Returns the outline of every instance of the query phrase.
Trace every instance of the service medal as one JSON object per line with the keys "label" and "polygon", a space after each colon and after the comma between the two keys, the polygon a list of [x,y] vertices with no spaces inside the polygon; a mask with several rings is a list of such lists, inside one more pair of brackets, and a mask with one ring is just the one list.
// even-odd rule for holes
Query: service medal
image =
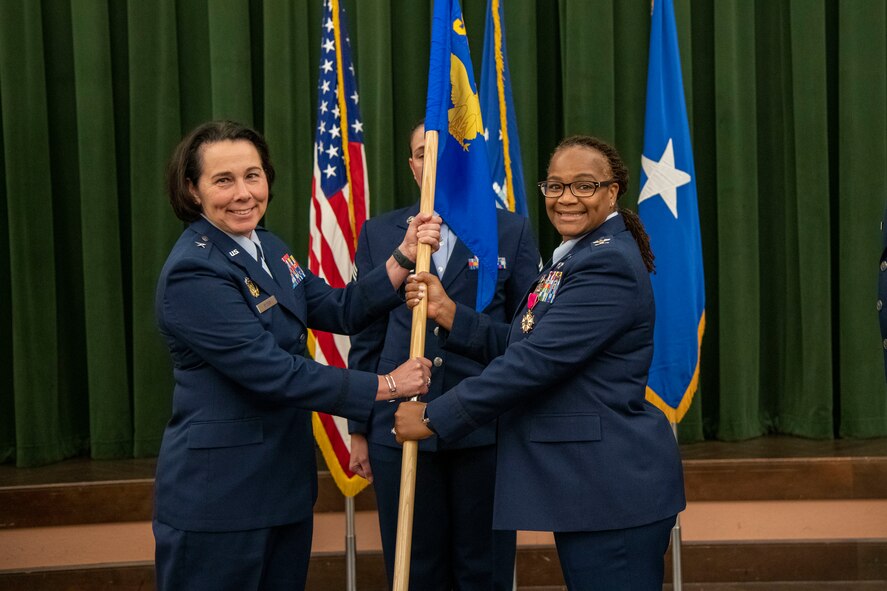
{"label": "service medal", "polygon": [[250,293],[253,297],[257,297],[260,295],[260,291],[256,284],[248,277],[244,278],[245,285],[249,288]]}
{"label": "service medal", "polygon": [[524,333],[528,333],[533,329],[535,322],[535,318],[532,310],[535,306],[538,300],[538,295],[535,291],[529,295],[527,303],[527,311],[521,320],[521,328]]}
{"label": "service medal", "polygon": [[532,312],[529,308],[521,320],[521,328],[524,333],[529,333],[532,329],[534,325],[535,319]]}

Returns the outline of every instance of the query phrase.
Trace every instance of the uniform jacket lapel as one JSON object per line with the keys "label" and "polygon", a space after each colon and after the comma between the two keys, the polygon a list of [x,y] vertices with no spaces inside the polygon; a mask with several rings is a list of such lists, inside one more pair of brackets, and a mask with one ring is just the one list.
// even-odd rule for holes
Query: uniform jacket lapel
{"label": "uniform jacket lapel", "polygon": [[[397,227],[405,234],[413,217],[419,213],[419,205],[417,203],[406,211],[408,217],[398,220]],[[430,266],[429,272],[437,276],[438,274],[432,258]]]}
{"label": "uniform jacket lapel", "polygon": [[[468,259],[474,256],[461,239],[457,237],[442,277],[437,273],[437,269],[432,260],[430,272],[439,277],[445,290],[450,287],[458,277],[468,269]],[[407,211],[409,217],[402,220],[398,221],[398,227],[405,233],[409,224],[409,220],[419,212],[419,207],[417,203]],[[451,230],[451,236],[455,236],[455,233]]]}
{"label": "uniform jacket lapel", "polygon": [[[298,316],[292,291],[282,288],[280,283],[270,276],[258,261],[245,251],[232,238],[202,218],[192,223],[192,229],[202,236],[208,237],[211,242],[218,247],[223,256],[233,265],[240,268],[246,276],[255,283],[265,292],[274,296],[279,304]],[[271,241],[262,243],[266,262],[275,275],[275,259],[279,264],[283,264]]]}
{"label": "uniform jacket lapel", "polygon": [[[456,279],[468,269],[468,259],[474,256],[461,239],[457,238],[456,240],[441,281],[445,290],[451,286]],[[452,232],[450,236],[456,236]]]}
{"label": "uniform jacket lapel", "polygon": [[[620,215],[606,221],[583,237],[556,265],[550,260],[544,267],[536,279],[523,296],[522,306],[517,311],[512,319],[512,323],[518,317],[525,313],[528,297],[535,289],[537,285],[551,270],[563,268],[572,257],[586,249],[588,244],[605,236],[614,236],[619,233],[627,230],[623,219]],[[516,339],[512,339],[513,328],[509,334],[508,341],[518,340],[524,336],[521,333]]]}
{"label": "uniform jacket lapel", "polygon": [[[296,302],[296,291],[292,286],[292,281],[287,263],[284,261],[284,257],[291,254],[279,248],[284,244],[279,240],[275,240],[265,229],[257,228],[261,240],[266,262],[274,278],[273,282],[279,291],[275,293],[279,303],[292,312],[307,326],[307,318],[302,318],[299,312],[300,308]],[[268,275],[263,270],[264,277],[268,280]]]}

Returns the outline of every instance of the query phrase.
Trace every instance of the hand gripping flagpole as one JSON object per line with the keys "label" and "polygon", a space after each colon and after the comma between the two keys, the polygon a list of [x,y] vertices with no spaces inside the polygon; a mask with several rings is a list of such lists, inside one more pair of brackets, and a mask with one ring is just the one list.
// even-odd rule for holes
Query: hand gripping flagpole
{"label": "hand gripping flagpole", "polygon": [[[396,537],[395,566],[394,572],[393,591],[407,591],[409,582],[410,562],[415,495],[415,488],[418,448],[418,441],[405,441],[403,447],[398,522]],[[425,133],[424,163],[420,202],[420,213],[433,214],[438,148],[438,131],[430,130]],[[424,357],[427,316],[427,298],[421,300],[413,310],[410,350],[410,358]],[[417,251],[416,273],[430,271],[431,246],[419,243]]]}

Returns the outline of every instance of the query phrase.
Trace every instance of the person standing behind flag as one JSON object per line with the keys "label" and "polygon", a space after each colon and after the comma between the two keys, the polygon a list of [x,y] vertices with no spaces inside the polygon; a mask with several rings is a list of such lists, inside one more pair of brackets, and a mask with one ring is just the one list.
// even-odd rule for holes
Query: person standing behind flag
{"label": "person standing behind flag", "polygon": [[[414,518],[410,580],[410,589],[435,590],[511,590],[514,564],[515,532],[492,531],[493,490],[496,467],[495,456],[496,426],[494,421],[468,436],[445,443],[432,439],[420,445],[417,474],[417,499]],[[391,431],[396,405],[376,404],[368,423],[350,422],[351,442],[351,470],[374,483],[388,579],[393,580],[402,452]],[[498,279],[492,301],[484,312],[500,323],[508,321],[516,311],[524,292],[538,272],[540,257],[527,218],[501,210],[497,212],[499,266]],[[351,338],[349,368],[375,371],[393,367],[408,358],[412,314],[402,306]],[[432,266],[459,307],[474,310],[477,286],[477,267],[472,253],[444,222],[440,250],[432,256]],[[360,279],[384,262],[419,208],[417,204],[369,219],[361,231],[355,259]],[[425,399],[432,400],[467,377],[479,374],[484,365],[460,355],[444,352],[437,347],[435,323],[428,323],[425,356],[434,360],[431,388]],[[425,125],[420,123],[411,131],[409,163],[416,183],[422,185]]]}
{"label": "person standing behind flag", "polygon": [[[185,590],[304,589],[310,553],[317,474],[310,410],[320,410],[357,419],[368,418],[374,401],[427,393],[431,363],[426,359],[413,359],[381,375],[324,366],[305,357],[308,328],[349,333],[360,329],[402,303],[397,291],[408,275],[394,257],[346,288],[334,289],[309,271],[303,270],[283,241],[258,225],[268,206],[275,174],[266,141],[255,130],[227,120],[204,123],[186,136],[174,151],[167,172],[168,195],[176,216],[188,225],[170,253],[158,280],[155,304],[156,320],[172,356],[175,380],[171,419],[165,428],[156,469],[153,528],[156,544],[156,580],[158,590]],[[399,241],[400,258],[415,259],[418,243],[438,247],[440,218],[418,216]]]}
{"label": "person standing behind flag", "polygon": [[637,215],[615,205],[628,186],[628,171],[615,149],[594,137],[576,136],[563,140],[551,157],[546,180],[539,183],[549,218],[563,240],[509,325],[497,324],[484,315],[460,308],[455,315],[441,313],[453,308],[436,278],[424,273],[407,282],[406,299],[412,308],[427,296],[429,317],[436,316],[447,349],[492,360],[484,371],[427,403],[403,402],[396,413],[397,440],[424,439],[435,434],[444,442],[458,439],[498,417],[499,429],[494,528],[553,531],[568,590],[660,591],[663,583],[665,553],[677,514],[685,505],[680,452],[665,415],[644,398],[652,356],[655,309],[649,273],[655,268],[648,238]]}

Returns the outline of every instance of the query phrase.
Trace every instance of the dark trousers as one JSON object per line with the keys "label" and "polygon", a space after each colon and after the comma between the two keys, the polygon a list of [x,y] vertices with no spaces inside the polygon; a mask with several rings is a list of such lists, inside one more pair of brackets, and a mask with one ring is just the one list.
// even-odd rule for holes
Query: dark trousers
{"label": "dark trousers", "polygon": [[[488,591],[492,590],[511,591],[515,556],[515,531],[492,531],[492,517],[496,456],[495,446],[418,453],[416,494],[411,552],[409,588],[427,591]],[[369,457],[373,472],[383,549],[389,582],[393,580],[402,454],[400,449],[369,443]]]}
{"label": "dark trousers", "polygon": [[254,530],[229,532],[199,532],[178,530],[155,520],[153,526],[156,545],[155,555],[156,587],[158,591],[200,591],[303,590],[305,586],[310,555],[313,519],[304,522]]}
{"label": "dark trousers", "polygon": [[661,591],[664,577],[664,555],[668,548],[671,530],[675,522],[675,516],[649,524],[632,528],[593,532],[554,532],[556,546],[567,586],[570,591]]}

